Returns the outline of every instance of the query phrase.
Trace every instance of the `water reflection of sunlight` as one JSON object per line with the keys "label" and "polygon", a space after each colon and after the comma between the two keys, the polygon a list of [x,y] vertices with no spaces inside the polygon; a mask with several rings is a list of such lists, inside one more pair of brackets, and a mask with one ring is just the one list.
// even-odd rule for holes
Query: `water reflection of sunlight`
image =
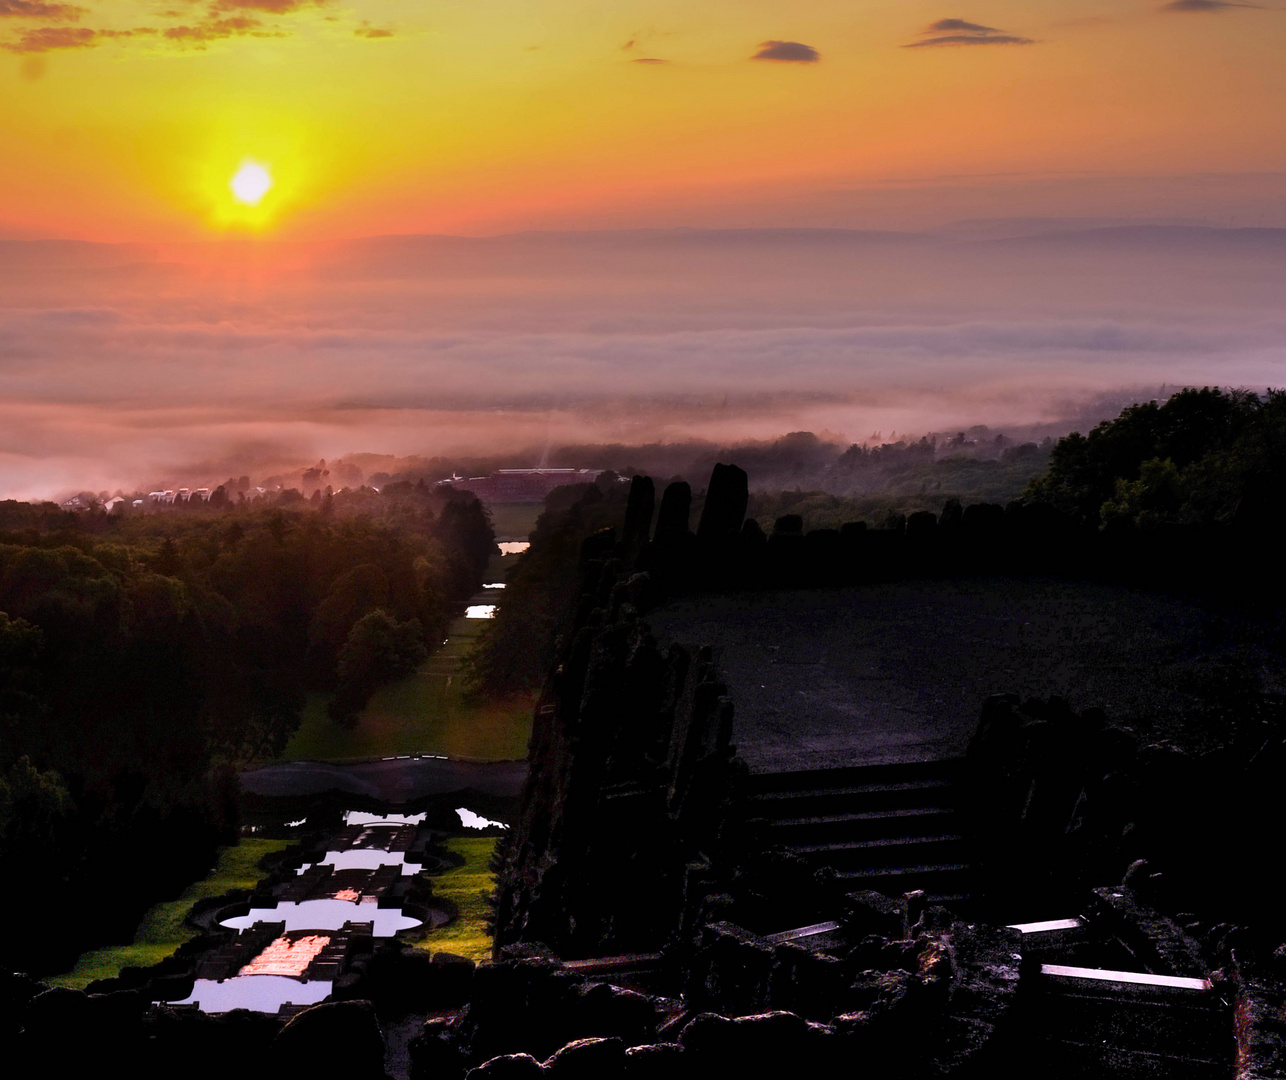
{"label": "water reflection of sunlight", "polygon": [[397,814],[377,814],[360,811],[347,811],[344,815],[345,824],[350,826],[357,825],[396,825],[419,824],[423,822],[427,815],[423,813],[409,815]]}
{"label": "water reflection of sunlight", "polygon": [[465,608],[465,618],[470,619],[493,619],[498,605],[490,604],[485,605],[471,605]]}
{"label": "water reflection of sunlight", "polygon": [[509,826],[502,822],[487,819],[463,807],[456,808],[456,812],[459,816],[463,827],[481,829],[489,827],[498,827],[506,830]]}
{"label": "water reflection of sunlight", "polygon": [[[333,980],[307,978],[305,974],[336,933],[356,924],[369,924],[372,937],[391,938],[399,932],[421,926],[435,928],[450,921],[449,909],[432,904],[417,909],[418,918],[405,913],[401,907],[383,906],[378,895],[366,895],[359,887],[331,887],[329,895],[299,901],[279,900],[270,906],[250,907],[245,914],[221,920],[221,926],[241,932],[266,923],[281,924],[285,933],[230,977],[219,979],[195,979],[192,992],[183,1000],[165,1004],[195,1006],[208,1014],[240,1009],[276,1014],[285,1005],[304,1006],[318,1003],[331,996]],[[386,849],[407,847],[408,828],[423,824],[428,814],[384,813],[350,810],[343,814],[344,825],[359,832],[346,850],[329,850],[320,865],[339,870],[397,866],[404,877],[423,871],[424,863],[407,861],[408,851]],[[294,871],[299,876],[313,865],[307,862]],[[288,823],[295,828],[306,824],[306,817]],[[292,940],[285,934],[304,933]]]}
{"label": "water reflection of sunlight", "polygon": [[341,930],[346,922],[373,922],[372,933],[373,937],[392,937],[399,931],[421,925],[422,920],[404,915],[400,908],[385,908],[377,906],[376,897],[371,896],[359,901],[344,899],[315,899],[299,902],[281,901],[273,908],[253,908],[245,915],[222,920],[220,925],[240,931],[247,929],[258,922],[285,923],[285,930]]}
{"label": "water reflection of sunlight", "polygon": [[237,975],[283,975],[301,978],[309,965],[331,941],[330,936],[318,934],[291,940],[283,936],[274,940],[252,960],[238,971]]}
{"label": "water reflection of sunlight", "polygon": [[337,870],[358,869],[375,869],[387,865],[398,865],[403,876],[410,876],[420,872],[423,868],[423,864],[406,861],[406,853],[401,851],[394,852],[378,849],[364,848],[341,851],[328,851],[325,856],[318,865],[324,866],[331,865]]}
{"label": "water reflection of sunlight", "polygon": [[314,980],[304,981],[284,975],[246,975],[220,981],[201,979],[195,981],[192,994],[182,1001],[166,1002],[167,1005],[197,1005],[203,1013],[217,1013],[240,1009],[266,1013],[276,1013],[285,1003],[299,1006],[317,1004],[329,996],[334,985],[331,980]]}

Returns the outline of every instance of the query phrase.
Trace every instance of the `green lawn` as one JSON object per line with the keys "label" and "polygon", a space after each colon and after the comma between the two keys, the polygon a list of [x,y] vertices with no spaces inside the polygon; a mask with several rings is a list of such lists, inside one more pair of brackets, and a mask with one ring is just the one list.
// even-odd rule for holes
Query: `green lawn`
{"label": "green lawn", "polygon": [[447,848],[465,858],[465,864],[431,878],[435,897],[452,900],[458,908],[458,917],[449,924],[429,933],[415,947],[433,952],[443,951],[477,960],[490,959],[493,940],[485,925],[492,911],[484,897],[494,888],[494,879],[488,864],[498,839],[492,837],[456,837],[447,841]]}
{"label": "green lawn", "polygon": [[282,760],[348,760],[417,753],[442,754],[452,758],[485,761],[525,759],[533,709],[532,697],[521,695],[498,701],[467,698],[457,670],[458,659],[481,621],[460,619],[453,625],[449,642],[413,675],[377,690],[353,730],[344,729],[328,718],[324,696],[311,696],[298,729],[284,751]]}
{"label": "green lawn", "polygon": [[[518,695],[500,700],[479,700],[467,696],[459,672],[460,660],[471,648],[485,624],[485,620],[459,618],[450,625],[445,644],[440,646],[414,674],[376,690],[353,730],[340,727],[327,716],[325,696],[312,694],[304,711],[300,727],[286,747],[281,760],[352,760],[418,753],[442,754],[452,758],[482,761],[525,759],[534,702],[530,695]],[[493,558],[486,582],[500,581],[515,557]]]}
{"label": "green lawn", "polygon": [[535,529],[537,519],[544,508],[542,504],[489,504],[487,508],[490,514],[494,531],[497,537],[524,539]]}
{"label": "green lawn", "polygon": [[180,945],[196,936],[196,932],[183,924],[184,917],[197,900],[220,896],[233,890],[252,890],[263,877],[257,866],[266,855],[284,850],[291,842],[283,840],[250,840],[222,849],[215,867],[209,876],[191,885],[175,900],[157,904],[145,914],[131,944],[110,946],[84,953],[70,972],[44,980],[53,985],[82,989],[94,980],[116,977],[125,966],[150,966],[170,956]]}

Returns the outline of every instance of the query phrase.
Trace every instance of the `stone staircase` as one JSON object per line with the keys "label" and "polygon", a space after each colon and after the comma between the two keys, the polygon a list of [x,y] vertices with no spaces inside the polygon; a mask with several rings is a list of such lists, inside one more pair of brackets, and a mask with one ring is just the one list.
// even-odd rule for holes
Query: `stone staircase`
{"label": "stone staircase", "polygon": [[933,901],[946,902],[969,895],[969,868],[958,808],[957,783],[961,762],[950,759],[789,772],[752,775],[749,817],[764,847],[788,849],[819,867],[830,866],[852,890],[871,889],[895,896],[921,888]]}

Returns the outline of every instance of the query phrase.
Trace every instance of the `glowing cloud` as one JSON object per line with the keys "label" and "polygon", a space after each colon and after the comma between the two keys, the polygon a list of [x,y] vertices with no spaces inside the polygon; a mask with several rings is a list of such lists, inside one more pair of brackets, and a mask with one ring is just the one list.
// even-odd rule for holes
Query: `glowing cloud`
{"label": "glowing cloud", "polygon": [[259,19],[248,16],[236,16],[222,19],[211,18],[194,25],[183,25],[167,28],[161,33],[168,40],[185,42],[202,45],[206,42],[245,35],[265,37],[270,36],[285,36],[279,31],[263,29],[263,25]]}
{"label": "glowing cloud", "polygon": [[54,2],[50,3],[39,0],[0,0],[0,18],[5,17],[78,20],[81,15],[86,13],[87,9],[71,4]]}

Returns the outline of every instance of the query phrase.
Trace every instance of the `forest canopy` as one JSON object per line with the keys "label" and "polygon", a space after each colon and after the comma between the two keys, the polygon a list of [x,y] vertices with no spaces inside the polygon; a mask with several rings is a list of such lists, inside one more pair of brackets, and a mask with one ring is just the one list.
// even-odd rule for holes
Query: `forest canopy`
{"label": "forest canopy", "polygon": [[1180,390],[1161,404],[1155,401],[1131,405],[1114,419],[1098,424],[1086,437],[1076,432],[1059,440],[1052,451],[1047,472],[1028,487],[1027,497],[1099,525],[1136,526],[1261,523],[1275,504],[1275,494],[1286,481],[1286,391],[1269,390],[1263,395],[1244,390],[1205,387]]}
{"label": "forest canopy", "polygon": [[[141,899],[202,872],[215,845],[237,835],[235,766],[278,755],[297,726],[308,693],[326,694],[340,723],[354,717],[375,687],[418,663],[441,636],[456,603],[478,590],[495,542],[486,510],[471,495],[409,488],[399,493],[267,508],[221,505],[146,514],[62,513],[43,507],[0,503],[0,873],[28,884],[4,902],[24,906],[32,891],[52,897],[37,915],[15,908],[9,919],[73,920],[92,938],[94,923],[129,922],[108,897],[85,914],[86,884],[99,874],[131,878]],[[59,963],[43,944],[37,954],[45,966]]]}

